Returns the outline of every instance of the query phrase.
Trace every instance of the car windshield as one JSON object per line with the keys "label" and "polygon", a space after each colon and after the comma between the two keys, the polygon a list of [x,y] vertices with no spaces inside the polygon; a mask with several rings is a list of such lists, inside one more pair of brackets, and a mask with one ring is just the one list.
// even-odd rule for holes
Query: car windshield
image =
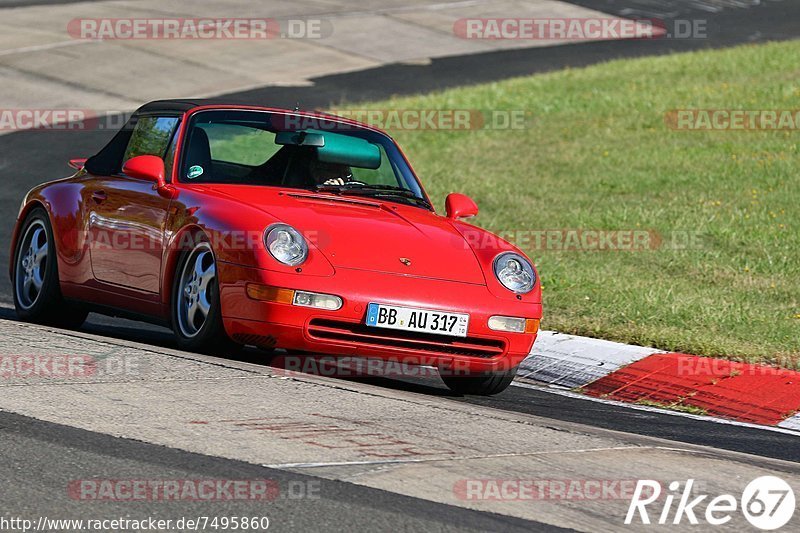
{"label": "car windshield", "polygon": [[419,183],[394,142],[385,135],[327,118],[258,111],[216,110],[198,112],[190,119],[180,174],[180,182],[196,183],[242,184],[321,191],[338,194],[364,196],[430,208]]}

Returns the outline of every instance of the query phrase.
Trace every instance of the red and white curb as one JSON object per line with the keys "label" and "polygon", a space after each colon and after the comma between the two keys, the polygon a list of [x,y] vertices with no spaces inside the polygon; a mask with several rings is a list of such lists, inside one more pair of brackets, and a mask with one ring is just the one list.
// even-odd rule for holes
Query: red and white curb
{"label": "red and white curb", "polygon": [[540,331],[530,355],[520,366],[517,376],[567,388],[578,388],[603,377],[621,368],[660,351],[659,350],[614,342],[547,331]]}
{"label": "red and white curb", "polygon": [[675,353],[669,353],[655,349],[541,330],[529,357],[520,366],[518,377],[523,380],[532,380],[560,388],[575,389],[594,398],[643,405],[688,409],[714,417],[745,423],[771,426],[800,431],[800,372],[769,366]]}

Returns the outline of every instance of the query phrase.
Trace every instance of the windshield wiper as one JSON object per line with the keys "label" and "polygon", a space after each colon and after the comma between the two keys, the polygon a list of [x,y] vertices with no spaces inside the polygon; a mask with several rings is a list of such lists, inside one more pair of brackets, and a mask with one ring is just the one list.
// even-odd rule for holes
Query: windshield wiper
{"label": "windshield wiper", "polygon": [[347,195],[374,197],[397,198],[407,200],[415,204],[423,206],[428,209],[432,209],[432,205],[426,200],[416,195],[413,191],[396,186],[386,185],[368,185],[357,183],[347,183],[342,185],[318,185],[313,189],[318,192],[328,192]]}

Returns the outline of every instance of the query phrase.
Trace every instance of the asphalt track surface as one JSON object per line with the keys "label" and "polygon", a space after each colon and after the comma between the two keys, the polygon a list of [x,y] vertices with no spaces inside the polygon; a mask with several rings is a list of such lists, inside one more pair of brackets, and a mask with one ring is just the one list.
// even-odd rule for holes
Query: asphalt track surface
{"label": "asphalt track surface", "polygon": [[[116,518],[143,519],[149,517],[177,520],[183,517],[267,517],[271,520],[270,531],[313,531],[317,530],[344,531],[564,531],[559,528],[536,522],[436,503],[367,487],[272,469],[237,461],[211,457],[114,437],[0,412],[4,461],[0,461],[0,476],[3,480],[2,498],[5,518],[19,517],[37,521],[40,516],[63,519]],[[136,479],[187,480],[217,479],[266,480],[276,483],[281,495],[267,501],[187,502],[91,502],[72,499],[65,489],[71,481],[93,478],[99,472],[125,479],[125,473],[135,473]]]}
{"label": "asphalt track surface", "polygon": [[0,9],[4,8],[25,7],[36,5],[45,5],[66,4],[88,2],[92,2],[103,1],[101,0],[0,0]]}
{"label": "asphalt track surface", "polygon": [[[391,65],[366,71],[315,79],[313,87],[271,87],[230,95],[230,100],[293,107],[298,101],[304,109],[375,99],[397,94],[412,94],[605,61],[614,58],[643,56],[771,40],[793,39],[800,36],[800,2],[770,2],[747,9],[726,8],[715,13],[706,9],[711,2],[678,1],[658,3],[660,12],[644,12],[652,3],[641,0],[596,2],[578,1],[574,3],[622,15],[683,18],[703,17],[709,19],[709,39],[604,42],[499,52],[433,60],[430,65]],[[55,489],[62,492],[65,480],[79,479],[84,465],[91,464],[107,472],[135,471],[142,477],[178,478],[225,477],[263,477],[287,481],[303,477],[232,461],[207,457],[101,435],[0,412],[0,428],[5,460],[0,462],[5,508],[40,515],[44,510],[60,517],[89,515],[85,504],[52,497]],[[797,436],[740,426],[727,425],[560,396],[545,391],[513,387],[497,397],[460,399],[497,409],[535,414],[543,417],[793,461],[800,461]],[[475,512],[349,484],[325,481],[324,497],[309,506],[307,502],[277,501],[267,511],[268,516],[279,516],[278,524],[308,531],[324,522],[330,529],[381,530],[545,530],[544,525],[491,514]],[[4,185],[0,197],[0,264],[7,265],[11,228],[23,194],[35,184],[69,174],[65,164],[69,158],[90,155],[107,142],[110,132],[55,132],[31,131],[0,136],[0,179]],[[172,347],[168,330],[94,315],[84,328],[94,333]],[[441,383],[428,381],[413,382],[370,378],[370,382],[386,387],[451,397]],[[199,509],[186,504],[168,510],[176,516],[199,514],[218,516],[240,510],[233,507]],[[0,276],[0,302],[11,302],[9,282],[6,275]],[[113,515],[114,504],[104,504],[102,517]],[[130,506],[122,503],[120,514],[131,514]],[[141,505],[142,516],[158,513]],[[12,318],[11,310],[1,309],[0,317]],[[0,2],[0,7],[13,6],[13,2]]]}
{"label": "asphalt track surface", "polygon": [[[397,390],[419,393],[434,397],[438,396],[501,410],[523,413],[566,422],[573,422],[601,428],[739,452],[776,459],[800,462],[800,447],[796,434],[734,424],[726,424],[651,410],[632,409],[626,406],[561,395],[544,389],[512,386],[500,395],[487,398],[455,395],[437,378],[408,378],[400,379],[365,376],[351,379],[364,383]],[[168,348],[175,348],[171,330],[121,319],[113,319],[91,314],[93,318],[81,329],[94,334]],[[259,350],[247,349],[239,355],[237,360],[250,363],[270,365],[270,358]],[[14,320],[14,312],[7,308],[0,308],[0,318]]]}

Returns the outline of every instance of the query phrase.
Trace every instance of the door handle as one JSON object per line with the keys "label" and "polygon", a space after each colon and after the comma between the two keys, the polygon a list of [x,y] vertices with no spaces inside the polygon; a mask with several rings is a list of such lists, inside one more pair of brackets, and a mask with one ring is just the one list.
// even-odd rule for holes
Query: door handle
{"label": "door handle", "polygon": [[107,194],[103,191],[96,191],[92,194],[92,198],[97,204],[104,202],[107,198]]}

